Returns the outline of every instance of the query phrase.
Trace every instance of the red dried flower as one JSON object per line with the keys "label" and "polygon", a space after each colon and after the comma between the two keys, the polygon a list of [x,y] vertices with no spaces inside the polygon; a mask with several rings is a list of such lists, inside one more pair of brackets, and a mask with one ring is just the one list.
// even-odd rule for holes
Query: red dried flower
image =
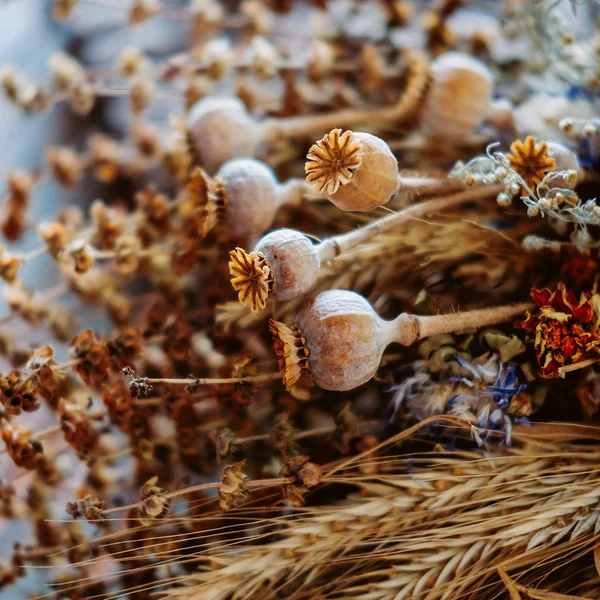
{"label": "red dried flower", "polygon": [[600,298],[595,289],[589,292],[582,292],[578,301],[576,297],[566,289],[565,284],[560,282],[554,292],[547,288],[540,290],[532,289],[531,295],[540,310],[535,314],[527,313],[527,319],[514,325],[527,331],[529,340],[533,340],[540,367],[539,376],[547,378],[560,377],[559,368],[590,359],[600,358],[600,335],[598,335]]}

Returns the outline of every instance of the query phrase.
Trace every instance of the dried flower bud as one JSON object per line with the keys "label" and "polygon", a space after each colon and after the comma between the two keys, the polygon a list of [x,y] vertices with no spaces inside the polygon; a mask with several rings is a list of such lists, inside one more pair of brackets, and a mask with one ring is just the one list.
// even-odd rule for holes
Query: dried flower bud
{"label": "dried flower bud", "polygon": [[253,38],[247,49],[247,58],[251,70],[261,79],[269,79],[277,75],[280,60],[276,48],[268,41],[264,38],[259,36]]}
{"label": "dried flower bud", "polygon": [[166,495],[164,490],[157,486],[158,477],[156,476],[148,480],[142,487],[140,492],[142,503],[139,509],[140,516],[139,520],[143,525],[148,526],[152,524],[155,519],[159,519],[165,517],[168,513],[170,506],[170,502]]}
{"label": "dried flower bud", "polygon": [[[209,41],[202,47],[199,54],[200,64],[206,71],[207,76],[213,80],[219,80],[224,78],[231,70],[233,63],[233,54],[230,40],[224,37],[220,37]],[[206,82],[203,86],[206,87]],[[201,97],[205,95],[204,92]]]}
{"label": "dried flower bud", "polygon": [[334,50],[330,44],[322,40],[316,39],[311,41],[309,46],[308,73],[310,78],[316,82],[322,81],[327,75],[334,65],[335,59],[335,55]]}
{"label": "dried flower bud", "polygon": [[11,284],[15,282],[17,278],[19,269],[21,264],[20,260],[13,256],[8,255],[0,252],[0,278],[7,283]]}
{"label": "dried flower bud", "polygon": [[152,97],[152,86],[150,82],[141,78],[137,78],[131,81],[130,95],[129,97],[131,109],[134,115],[139,115],[144,110],[146,109],[149,104]]}
{"label": "dried flower bud", "polygon": [[148,64],[147,60],[138,47],[128,47],[121,52],[118,61],[119,71],[126,77],[131,77],[137,75],[139,75],[147,68]]}
{"label": "dried flower bud", "polygon": [[72,12],[79,3],[79,0],[54,0],[53,15],[54,19],[60,21],[64,21],[69,18]]}
{"label": "dried flower bud", "polygon": [[81,177],[82,169],[82,162],[78,155],[70,148],[66,147],[61,147],[51,146],[47,151],[46,158],[53,175],[58,181],[62,185],[68,188],[72,188],[76,186]]}
{"label": "dried flower bud", "polygon": [[69,253],[74,262],[74,266],[75,272],[81,274],[85,273],[91,269],[95,262],[91,248],[85,244],[80,244],[70,249]]}
{"label": "dried flower bud", "polygon": [[49,64],[54,85],[59,91],[65,91],[70,89],[76,84],[86,80],[86,74],[85,70],[76,59],[69,55],[59,52],[53,54],[49,60]]}
{"label": "dried flower bud", "polygon": [[218,27],[224,16],[224,8],[218,0],[192,0],[189,8],[190,12],[192,31],[193,37],[198,37],[213,29]]}
{"label": "dried flower bud", "polygon": [[91,136],[89,143],[90,147],[90,161],[94,168],[95,177],[102,183],[110,183],[114,181],[119,173],[120,156],[121,152],[118,143],[105,136],[97,134]]}
{"label": "dried flower bud", "polygon": [[305,167],[308,183],[314,186],[327,197],[330,201],[343,210],[354,211],[370,211],[379,206],[386,204],[399,189],[398,166],[397,161],[389,147],[383,140],[367,133],[343,132],[339,129],[334,129],[310,148]]}
{"label": "dried flower bud", "polygon": [[248,493],[244,481],[245,477],[242,469],[246,462],[245,459],[232,465],[224,467],[222,472],[218,494],[218,499],[219,505],[223,511],[227,511],[241,503],[247,497]]}
{"label": "dried flower bud", "polygon": [[130,10],[128,23],[131,25],[135,25],[145,21],[158,13],[161,7],[159,0],[134,0]]}
{"label": "dried flower bud", "polygon": [[120,274],[127,275],[134,273],[138,269],[139,260],[136,254],[141,248],[141,241],[135,236],[127,234],[118,237],[115,244],[116,256],[115,262],[117,270]]}
{"label": "dried flower bud", "polygon": [[53,223],[43,222],[38,225],[37,231],[39,236],[46,245],[49,253],[55,258],[64,250],[68,240],[66,230],[63,224],[56,222]]}
{"label": "dried flower bud", "polygon": [[69,93],[69,102],[71,107],[76,114],[82,116],[86,116],[93,110],[96,100],[96,92],[93,84],[87,81],[83,81],[77,83],[70,88]]}

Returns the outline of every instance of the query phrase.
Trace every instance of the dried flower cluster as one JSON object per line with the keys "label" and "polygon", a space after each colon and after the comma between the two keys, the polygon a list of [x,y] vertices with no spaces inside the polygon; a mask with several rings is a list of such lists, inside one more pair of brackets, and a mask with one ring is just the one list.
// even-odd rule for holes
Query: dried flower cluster
{"label": "dried flower cluster", "polygon": [[[0,528],[0,591],[9,597],[104,598],[395,599],[598,598],[599,506],[597,473],[600,406],[599,155],[600,5],[566,0],[494,2],[353,0],[216,0],[103,2],[52,0],[52,12],[0,2],[0,14],[18,15],[28,36],[15,36],[14,64],[0,65],[0,89],[6,154],[0,222]],[[60,20],[62,33],[78,41],[65,50],[54,26],[37,30],[45,17]],[[19,57],[33,42],[46,68]]]}

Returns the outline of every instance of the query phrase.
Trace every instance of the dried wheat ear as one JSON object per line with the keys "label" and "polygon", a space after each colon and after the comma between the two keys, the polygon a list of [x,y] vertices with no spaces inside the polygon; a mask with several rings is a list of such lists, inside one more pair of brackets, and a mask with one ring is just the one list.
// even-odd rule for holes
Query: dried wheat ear
{"label": "dried wheat ear", "polygon": [[395,342],[408,346],[419,340],[430,336],[492,325],[517,317],[533,307],[530,302],[435,316],[421,316],[405,313],[390,321],[382,319],[364,297],[354,292],[345,290],[327,290],[306,301],[300,309],[293,325],[289,328],[283,323],[271,320],[270,327],[274,340],[274,345],[285,386],[289,390],[303,374],[310,374],[316,384],[325,389],[333,391],[345,391],[355,388],[368,381],[374,376],[379,366],[383,352],[388,345]]}

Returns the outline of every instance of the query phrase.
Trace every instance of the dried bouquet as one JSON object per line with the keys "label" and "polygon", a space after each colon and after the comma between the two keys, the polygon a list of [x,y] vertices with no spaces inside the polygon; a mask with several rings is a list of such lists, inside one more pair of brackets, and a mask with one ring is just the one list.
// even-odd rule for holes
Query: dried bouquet
{"label": "dried bouquet", "polygon": [[[600,3],[590,0],[433,0],[60,0],[38,1],[34,14],[25,0],[0,5],[23,25],[31,18],[54,40],[41,70],[5,55],[0,73],[6,149],[0,255],[2,298],[0,318],[0,598],[233,600],[252,599],[471,600],[600,600],[600,279]],[[23,139],[9,121],[36,132],[35,153],[19,153]],[[28,24],[26,47],[40,46]]]}

